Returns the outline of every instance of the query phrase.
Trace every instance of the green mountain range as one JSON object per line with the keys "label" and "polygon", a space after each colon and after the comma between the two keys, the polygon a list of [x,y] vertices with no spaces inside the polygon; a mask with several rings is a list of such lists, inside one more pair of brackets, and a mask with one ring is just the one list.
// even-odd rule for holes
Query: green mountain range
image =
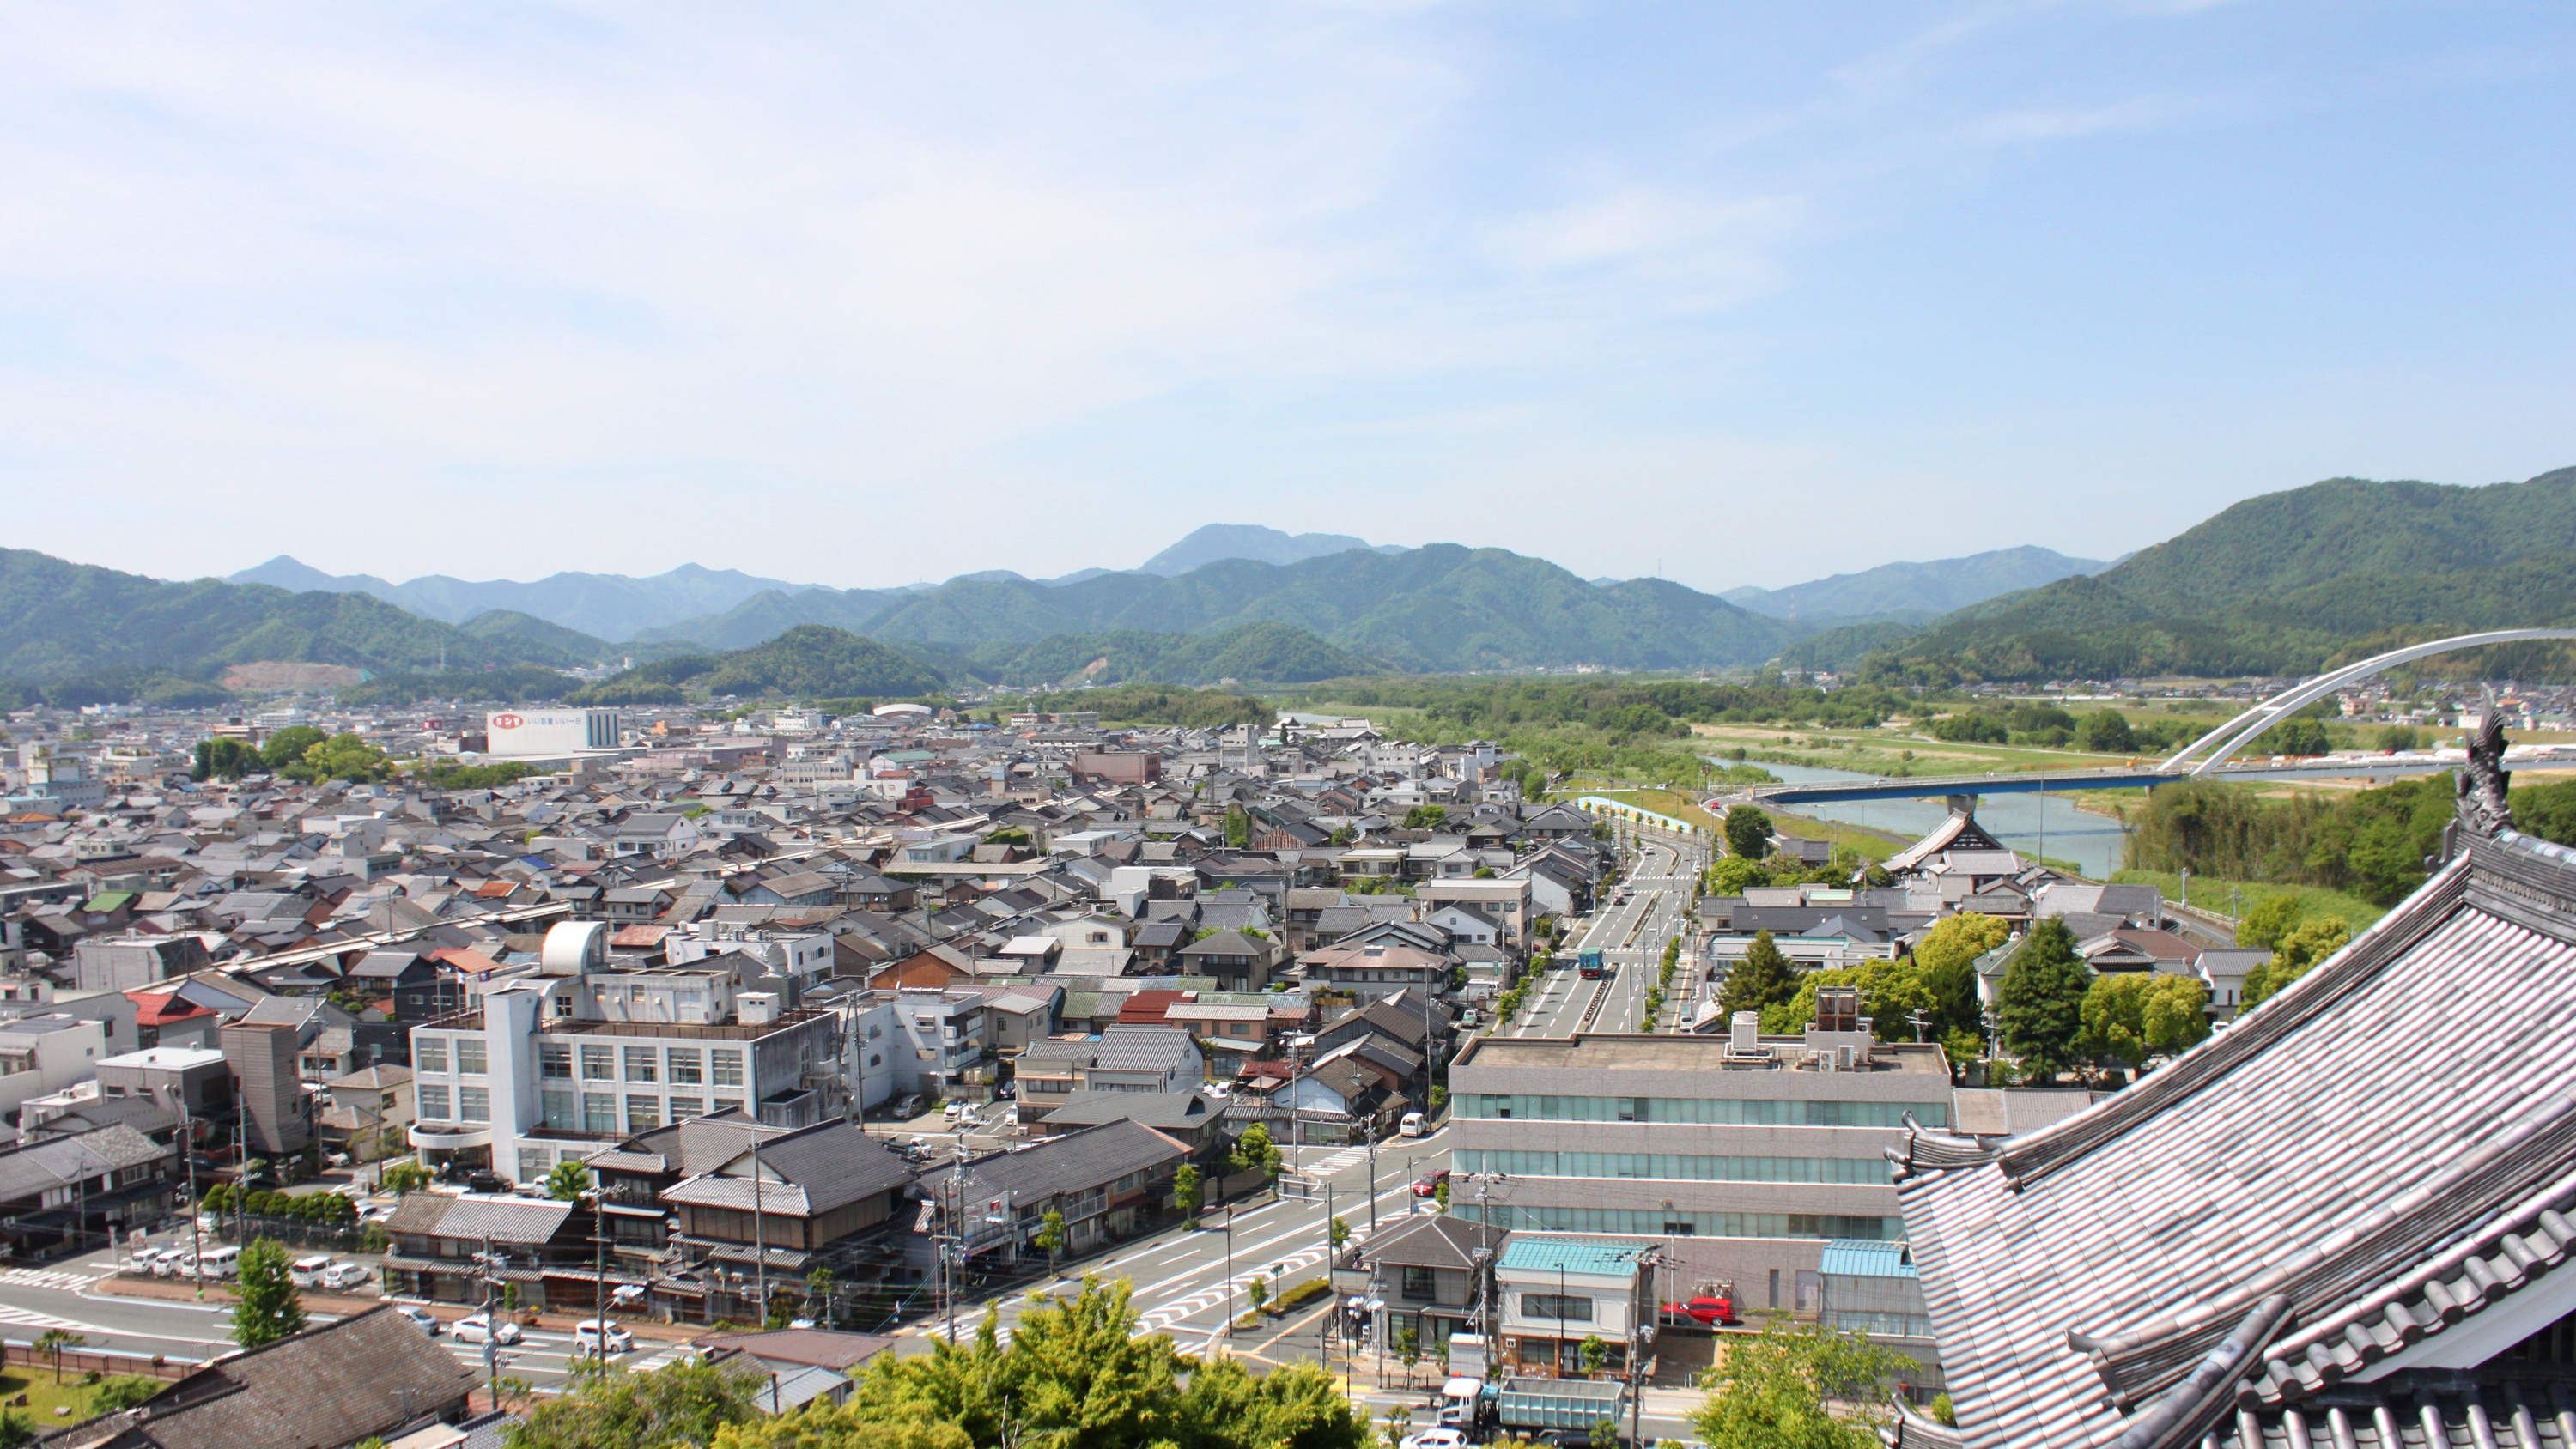
{"label": "green mountain range", "polygon": [[801,625],[751,648],[710,655],[685,655],[637,667],[568,696],[572,703],[615,705],[680,703],[692,694],[801,699],[909,696],[937,692],[947,683],[941,672],[874,640],[829,626]]}
{"label": "green mountain range", "polygon": [[[2309,673],[2380,646],[2484,629],[2576,622],[2576,467],[2517,483],[2475,487],[2338,479],[2245,501],[2107,571],[1974,604],[1868,656],[1864,677],[1923,681]],[[1830,635],[1802,646],[1819,654],[1833,647]]]}
{"label": "green mountain range", "polygon": [[1129,630],[1052,636],[1027,644],[1007,640],[980,645],[959,655],[921,645],[910,646],[918,656],[937,663],[943,655],[954,661],[954,672],[1006,687],[1133,683],[1207,685],[1230,681],[1288,685],[1384,671],[1382,663],[1331,644],[1294,625],[1268,619],[1206,634],[1155,633]]}
{"label": "green mountain range", "polygon": [[1283,565],[1231,558],[1172,577],[1129,571],[1056,586],[1024,580],[960,579],[888,602],[873,591],[764,592],[720,615],[684,621],[642,636],[688,638],[719,646],[746,644],[794,623],[826,623],[886,640],[967,650],[999,641],[1034,643],[1055,636],[1118,632],[1207,633],[1265,620],[1293,623],[1329,643],[1407,671],[1506,669],[1591,663],[1624,668],[1676,669],[1760,663],[1801,631],[1677,584],[1648,578],[1597,587],[1552,563],[1499,550],[1435,544],[1394,554],[1355,549]]}
{"label": "green mountain range", "polygon": [[415,615],[363,593],[297,593],[262,585],[233,585],[211,580],[176,583],[70,562],[28,550],[0,550],[0,676],[52,687],[48,695],[123,698],[149,693],[155,679],[213,680],[229,665],[269,660],[339,664],[377,671],[514,664],[572,664],[580,661],[549,644],[529,639],[495,640]]}

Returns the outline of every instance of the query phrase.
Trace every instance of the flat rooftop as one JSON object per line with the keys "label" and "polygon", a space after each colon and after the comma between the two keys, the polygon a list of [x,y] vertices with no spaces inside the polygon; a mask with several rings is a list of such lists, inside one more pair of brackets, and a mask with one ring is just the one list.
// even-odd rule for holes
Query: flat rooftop
{"label": "flat rooftop", "polygon": [[[1452,1065],[1459,1067],[1692,1071],[1726,1071],[1730,1040],[1724,1035],[1589,1033],[1571,1037],[1483,1037]],[[1941,1049],[1934,1044],[1879,1043],[1869,1053],[1867,1070],[1936,1076],[1946,1088],[1950,1070]],[[1805,1040],[1795,1036],[1764,1036],[1760,1043],[1774,1052],[1784,1070],[1804,1070]]]}

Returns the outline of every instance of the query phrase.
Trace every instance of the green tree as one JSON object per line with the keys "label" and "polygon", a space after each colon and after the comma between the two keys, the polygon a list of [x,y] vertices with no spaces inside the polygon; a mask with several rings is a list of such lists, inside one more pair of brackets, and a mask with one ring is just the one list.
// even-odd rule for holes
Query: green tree
{"label": "green tree", "polygon": [[87,1341],[84,1334],[55,1326],[47,1329],[35,1339],[32,1346],[36,1352],[49,1358],[53,1364],[57,1385],[63,1382],[62,1356],[67,1350],[84,1346]]}
{"label": "green tree", "polygon": [[1446,808],[1438,805],[1422,805],[1409,809],[1403,821],[1403,828],[1436,830],[1446,823],[1447,813]]}
{"label": "green tree", "polygon": [[1724,820],[1724,831],[1729,853],[1750,860],[1760,860],[1769,854],[1774,830],[1768,815],[1756,807],[1749,805],[1738,805],[1729,810]]}
{"label": "green tree", "polygon": [[399,1196],[407,1196],[411,1193],[426,1188],[431,1180],[431,1173],[417,1161],[407,1160],[387,1166],[380,1175],[379,1182],[384,1189],[393,1191]]}
{"label": "green tree", "polygon": [[508,1449],[672,1449],[709,1443],[724,1426],[749,1424],[760,1416],[758,1401],[767,1377],[733,1363],[717,1365],[685,1359],[651,1372],[614,1371],[586,1376],[570,1392],[533,1403],[523,1420],[503,1430]]}
{"label": "green tree", "polygon": [[260,751],[243,740],[234,738],[220,738],[200,742],[195,748],[191,779],[201,782],[214,779],[235,780],[246,774],[263,772],[267,767]]}
{"label": "green tree", "polygon": [[17,1449],[35,1443],[40,1435],[30,1417],[13,1409],[0,1410],[0,1449]]}
{"label": "green tree", "polygon": [[554,1201],[575,1202],[591,1189],[592,1181],[590,1171],[579,1161],[565,1160],[557,1164],[549,1173],[544,1183],[546,1196]]}
{"label": "green tree", "polygon": [[364,783],[386,779],[394,772],[392,762],[383,750],[355,734],[345,734],[329,738],[308,748],[300,761],[283,766],[280,773],[290,778],[316,781],[333,779]]}
{"label": "green tree", "polygon": [[2418,731],[2411,726],[2389,725],[2378,731],[2374,741],[2375,748],[2389,752],[2410,751],[2420,747],[2422,738]]}
{"label": "green tree", "polygon": [[953,1424],[975,1447],[1045,1446],[1049,1449],[1119,1449],[1167,1444],[1193,1449],[1270,1449],[1364,1449],[1369,1427],[1316,1364],[1296,1364],[1254,1379],[1233,1359],[1200,1364],[1177,1353],[1167,1335],[1141,1335],[1130,1284],[1086,1279],[1075,1298],[1038,1301],[1023,1313],[1007,1346],[998,1343],[998,1321],[989,1314],[970,1341],[956,1345],[935,1341],[928,1355],[881,1355],[861,1379],[846,1406],[820,1417],[837,1424]]}
{"label": "green tree", "polygon": [[1033,844],[1032,838],[1025,828],[1015,825],[1003,825],[982,836],[982,844],[1027,847]]}
{"label": "green tree", "polygon": [[1230,1162],[1237,1171],[1259,1171],[1267,1178],[1277,1176],[1283,1161],[1283,1154],[1273,1141],[1266,1125],[1256,1122],[1247,1128],[1238,1139],[1230,1155]]}
{"label": "green tree", "polygon": [[818,1398],[796,1413],[718,1427],[709,1449],[973,1449],[972,1441],[954,1425],[929,1421],[889,1422],[858,1420],[847,1409]]}
{"label": "green tree", "polygon": [[94,1415],[110,1413],[137,1406],[156,1396],[171,1385],[166,1381],[143,1375],[122,1375],[104,1378],[91,1392],[89,1410]]}
{"label": "green tree", "polygon": [[2077,1055],[2090,1060],[2111,1058],[2132,1066],[2142,1062],[2147,1054],[2144,1020],[2146,1001],[2154,973],[2120,972],[2095,976],[2088,988],[2082,1006],[2083,1030],[2078,1040]]}
{"label": "green tree", "polygon": [[2244,990],[2244,1004],[2249,1007],[2271,997],[2348,944],[2352,936],[2351,924],[2340,917],[2328,916],[2309,921],[2289,931],[2280,941],[2271,959],[2248,972]]}
{"label": "green tree", "polygon": [[1057,1272],[1057,1257],[1066,1240],[1065,1221],[1060,1211],[1050,1209],[1041,1215],[1040,1228],[1032,1243],[1048,1256],[1050,1276]]}
{"label": "green tree", "polygon": [[2074,742],[2079,749],[2098,753],[2128,755],[2136,750],[2136,740],[2128,720],[2116,710],[2105,709],[2083,717],[2076,730]]}
{"label": "green tree", "polygon": [[288,1247],[272,1239],[258,1238],[243,1249],[237,1261],[238,1280],[234,1288],[235,1305],[230,1313],[233,1338],[244,1349],[256,1348],[302,1331],[307,1326],[299,1291],[288,1273],[293,1256]]}
{"label": "green tree", "polygon": [[1843,1335],[1824,1328],[1775,1320],[1761,1335],[1735,1337],[1717,1366],[1704,1379],[1710,1395],[1690,1417],[1703,1443],[1735,1449],[1879,1449],[1878,1416],[1860,1407],[1884,1401],[1883,1384],[1911,1363],[1902,1353],[1870,1343],[1865,1335]]}
{"label": "green tree", "polygon": [[1228,846],[1237,849],[1248,848],[1252,835],[1252,819],[1240,806],[1228,808],[1223,824],[1224,840]]}
{"label": "green tree", "polygon": [[829,1327],[840,1317],[836,1308],[836,1274],[829,1268],[817,1267],[806,1275],[806,1303],[810,1313]]}
{"label": "green tree", "polygon": [[1606,1361],[1608,1345],[1598,1334],[1590,1334],[1577,1345],[1578,1364],[1581,1372],[1588,1376],[1599,1372]]}
{"label": "green tree", "polygon": [[1618,1421],[1606,1416],[1595,1421],[1589,1432],[1589,1443],[1592,1449],[1615,1449],[1621,1438]]}
{"label": "green tree", "polygon": [[306,752],[329,738],[325,732],[312,726],[296,725],[276,731],[260,748],[261,760],[272,773],[290,765],[302,762]]}
{"label": "green tree", "polygon": [[2212,1033],[2207,1010],[2208,987],[2196,978],[2178,975],[2159,975],[2147,998],[2142,1015],[2143,1037],[2149,1050],[2174,1055],[2206,1039]]}
{"label": "green tree", "polygon": [[1399,1320],[1393,1336],[1392,1346],[1396,1356],[1409,1369],[1420,1360],[1421,1353],[1418,1327],[1413,1317],[1408,1316]]}
{"label": "green tree", "polygon": [[1196,1166],[1184,1164],[1174,1174],[1173,1187],[1175,1207],[1185,1215],[1194,1215],[1201,1205],[1203,1190],[1200,1171]]}
{"label": "green tree", "polygon": [[1759,861],[1732,854],[1716,861],[1709,870],[1709,890],[1713,895],[1740,896],[1746,889],[1766,885],[1769,880],[1769,872]]}
{"label": "green tree", "polygon": [[1926,974],[1915,959],[1869,962],[1859,967],[1805,972],[1796,978],[1797,992],[1788,1002],[1764,1009],[1766,1033],[1795,1033],[1815,1018],[1817,992],[1820,987],[1853,986],[1861,990],[1861,1013],[1870,1020],[1876,1039],[1889,1042],[1915,1041],[1914,1017],[1919,1011],[1926,1019],[1924,1030],[1928,1038],[1937,1024],[1934,995]]}
{"label": "green tree", "polygon": [[1328,1241],[1330,1249],[1337,1253],[1346,1245],[1351,1236],[1351,1228],[1343,1218],[1336,1216],[1330,1220],[1328,1228]]}
{"label": "green tree", "polygon": [[1256,1274],[1246,1283],[1246,1297],[1250,1311],[1257,1314],[1268,1300],[1268,1286],[1264,1277]]}
{"label": "green tree", "polygon": [[2005,1047],[2027,1066],[2052,1076],[2072,1064],[2083,1028],[2083,1004],[2091,982],[2090,967],[2075,953],[2073,936],[2061,918],[2051,918],[2035,925],[2008,965],[1998,994],[1997,1015]]}
{"label": "green tree", "polygon": [[1981,1034],[1983,1025],[1974,962],[2009,939],[2009,925],[1999,918],[1973,912],[1964,912],[1939,921],[1915,948],[1914,956],[1933,998],[1941,1033]]}
{"label": "green tree", "polygon": [[1795,971],[1768,931],[1758,931],[1744,958],[1729,971],[1720,992],[1719,1005],[1723,1012],[1757,1011],[1793,1000],[1797,993],[1798,983]]}
{"label": "green tree", "polygon": [[2303,900],[2296,894],[2284,893],[2266,898],[2250,906],[2240,920],[2235,933],[2237,944],[2254,949],[2275,949],[2294,926],[2303,906]]}

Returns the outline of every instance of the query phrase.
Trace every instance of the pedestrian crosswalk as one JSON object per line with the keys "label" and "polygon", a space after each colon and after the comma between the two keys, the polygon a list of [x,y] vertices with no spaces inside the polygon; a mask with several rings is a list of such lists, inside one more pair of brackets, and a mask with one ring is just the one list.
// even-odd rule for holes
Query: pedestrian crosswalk
{"label": "pedestrian crosswalk", "polygon": [[44,1288],[70,1292],[84,1291],[97,1281],[99,1275],[72,1271],[11,1268],[0,1271],[0,1286],[18,1286]]}
{"label": "pedestrian crosswalk", "polygon": [[1310,1158],[1304,1163],[1303,1174],[1312,1177],[1326,1177],[1334,1175],[1365,1160],[1370,1150],[1364,1145],[1340,1150],[1319,1159]]}

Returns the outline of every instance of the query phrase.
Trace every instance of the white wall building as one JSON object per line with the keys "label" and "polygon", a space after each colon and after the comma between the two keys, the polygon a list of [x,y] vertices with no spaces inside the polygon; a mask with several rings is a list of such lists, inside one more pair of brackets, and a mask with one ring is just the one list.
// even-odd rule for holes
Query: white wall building
{"label": "white wall building", "polygon": [[553,708],[527,712],[499,711],[487,715],[487,753],[506,758],[531,758],[562,756],[617,749],[620,742],[618,713],[612,709],[575,709]]}

